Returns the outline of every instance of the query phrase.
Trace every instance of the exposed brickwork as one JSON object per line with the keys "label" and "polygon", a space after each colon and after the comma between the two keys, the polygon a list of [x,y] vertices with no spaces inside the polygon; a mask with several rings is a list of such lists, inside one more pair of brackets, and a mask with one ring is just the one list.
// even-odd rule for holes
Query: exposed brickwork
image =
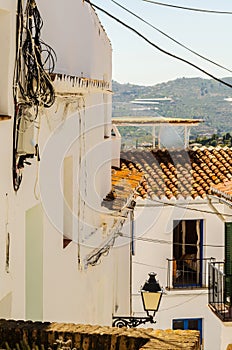
{"label": "exposed brickwork", "polygon": [[67,342],[67,346],[71,349],[75,348],[78,350],[150,350],[161,349],[178,350],[182,349],[195,350],[200,350],[199,337],[199,332],[195,331],[169,330],[137,329],[117,328],[86,325],[65,324],[57,323],[28,322],[8,320],[0,320],[0,346],[4,350],[6,341],[10,347],[15,348],[15,345],[23,341],[32,347],[36,345],[44,345],[45,349],[49,347],[54,348],[54,344],[60,339],[60,341]]}

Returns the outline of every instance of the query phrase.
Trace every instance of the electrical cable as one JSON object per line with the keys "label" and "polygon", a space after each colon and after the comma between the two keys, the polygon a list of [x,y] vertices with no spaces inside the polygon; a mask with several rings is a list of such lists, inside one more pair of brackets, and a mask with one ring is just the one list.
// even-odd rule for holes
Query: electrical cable
{"label": "electrical cable", "polygon": [[183,302],[183,300],[181,303],[177,304],[174,305],[164,309],[160,309],[159,312],[159,313],[164,311],[168,311],[169,310],[177,307],[181,305],[185,304],[194,299],[202,295],[206,295],[204,294],[208,295],[207,294],[206,292],[200,292],[202,293],[198,293],[190,298]]}
{"label": "electrical cable", "polygon": [[109,254],[110,250],[114,245],[115,241],[118,236],[122,236],[120,229],[122,227],[125,220],[124,219],[119,221],[119,226],[121,227],[117,227],[117,231],[115,234],[115,227],[118,223],[118,222],[115,218],[114,221],[112,228],[111,226],[111,232],[113,232],[113,234],[111,238],[104,244],[104,246],[97,248],[87,257],[86,261],[86,265],[89,265],[94,266],[98,264],[101,257],[102,256],[106,256]]}
{"label": "electrical cable", "polygon": [[[22,171],[27,158],[31,158],[35,154],[24,154],[18,153],[18,148],[19,134],[27,131],[20,128],[22,124],[22,120],[32,123],[37,119],[38,114],[38,110],[40,106],[47,108],[51,107],[55,101],[55,91],[49,75],[55,67],[56,55],[53,49],[42,41],[40,37],[43,22],[37,7],[35,0],[28,0],[26,4],[25,13],[23,13],[23,9],[22,0],[17,0],[16,27],[16,47],[13,90],[14,106],[13,141],[13,159],[12,163],[13,185],[15,191],[18,191],[22,180]],[[27,117],[27,112],[30,112],[30,118]],[[32,107],[32,111],[28,110]]]}
{"label": "electrical cable", "polygon": [[[77,216],[79,222],[78,226],[78,230],[77,235],[78,233],[77,242],[77,260],[79,271],[81,268],[81,255],[80,240],[81,230],[80,226],[81,216],[81,206],[82,202],[81,193],[80,187],[81,189],[81,176],[78,176],[78,196],[77,203],[78,207]],[[79,172],[81,168],[82,158],[82,144],[80,141],[82,140],[80,140],[78,145],[79,147],[78,166]],[[82,129],[82,121],[80,109],[78,109],[78,130],[81,135]],[[96,264],[98,260],[97,258],[96,263],[94,259],[94,264]]]}
{"label": "electrical cable", "polygon": [[[180,243],[173,243],[172,241],[164,240],[154,239],[147,237],[133,237],[133,240],[136,240],[150,243],[165,244],[171,245],[173,244],[182,246],[184,244]],[[222,245],[206,244],[204,244],[200,245],[200,243],[198,246],[218,248],[223,248],[226,246]],[[131,236],[123,234],[122,233],[121,237],[124,237],[132,240]],[[195,248],[196,244],[191,244],[185,243],[186,246],[194,246]]]}
{"label": "electrical cable", "polygon": [[232,85],[208,72],[195,64],[179,56],[173,54],[163,49],[151,41],[146,37],[138,31],[121,20],[100,7],[89,0],[83,0],[95,8],[104,13],[111,18],[133,32],[138,36],[148,43],[150,45],[154,47],[161,52],[169,56],[187,64],[202,72],[203,73],[208,76],[222,84],[231,88],[232,88]]}
{"label": "electrical cable", "polygon": [[[51,73],[55,65],[56,56],[53,49],[40,40],[41,31],[43,24],[43,22],[34,0],[28,0],[25,12],[25,25],[24,30],[25,34],[25,38],[22,44],[22,52],[21,59],[23,59],[24,71],[23,77],[19,78],[18,84],[23,101],[27,102],[30,105],[49,107],[53,105],[55,98],[55,92],[50,78],[45,67],[48,63],[48,72]],[[45,52],[47,56],[43,62],[42,58],[42,54],[44,58]]]}
{"label": "electrical cable", "polygon": [[41,121],[41,115],[39,115],[38,125],[37,129],[36,144],[35,148],[36,152],[36,176],[34,186],[34,195],[36,200],[39,200],[39,190],[37,194],[37,189],[39,178],[39,163],[40,159],[39,148],[38,142],[39,144],[39,137]]}
{"label": "electrical cable", "polygon": [[108,255],[110,250],[113,246],[115,242],[116,236],[114,235],[109,241],[108,243],[99,249],[97,251],[87,258],[87,264],[92,266],[96,266],[99,261],[99,260],[101,257],[102,256],[106,256]]}
{"label": "electrical cable", "polygon": [[21,50],[22,37],[23,27],[23,13],[22,0],[18,0],[17,4],[16,27],[16,45],[15,62],[13,84],[14,111],[13,132],[13,151],[12,168],[13,186],[15,191],[17,191],[20,185],[22,178],[21,172],[19,168],[18,170],[17,163],[18,159],[17,154],[18,134],[17,130],[19,130],[20,116],[20,106],[18,103],[18,98],[17,94],[18,92],[18,88],[17,83],[19,80],[21,69],[21,62],[20,58]]}
{"label": "electrical cable", "polygon": [[232,214],[228,214],[224,213],[211,211],[205,210],[194,208],[189,208],[185,206],[180,205],[173,203],[164,202],[156,200],[153,199],[152,201],[159,203],[166,206],[170,206],[180,208],[185,210],[189,210],[199,212],[208,214],[221,215],[227,217],[232,217]]}
{"label": "electrical cable", "polygon": [[149,264],[139,262],[135,261],[133,261],[133,264],[137,264],[143,266],[152,267],[156,267],[154,268],[160,269],[167,270],[167,268],[159,266],[157,266]]}
{"label": "electrical cable", "polygon": [[141,17],[125,7],[114,0],[109,0],[132,15],[140,20],[144,23],[146,24],[163,35],[182,47],[184,48],[195,55],[218,67],[223,69],[231,73],[232,73],[232,70],[223,66],[216,62],[211,60],[204,56],[191,49],[185,45],[175,39],[161,30],[156,27]]}
{"label": "electrical cable", "polygon": [[231,11],[227,11],[211,10],[196,8],[185,7],[181,6],[175,5],[164,3],[159,2],[151,0],[142,0],[142,1],[151,3],[157,5],[168,7],[175,8],[179,9],[192,11],[205,13],[218,14],[227,14],[231,15],[232,13]]}
{"label": "electrical cable", "polygon": [[[14,77],[14,88],[13,86],[15,103],[25,104],[25,106],[32,106],[37,109],[41,105],[48,108],[54,103],[55,97],[55,92],[50,78],[48,74],[54,70],[56,58],[56,55],[53,49],[48,45],[43,42],[40,38],[43,22],[35,2],[34,0],[28,0],[26,7],[25,14],[23,14],[22,4],[22,0],[18,0],[16,23],[16,55]],[[36,111],[34,116],[37,116]]]}
{"label": "electrical cable", "polygon": [[153,199],[152,201],[162,204],[162,206],[150,205],[137,205],[140,207],[162,207],[163,205],[175,207],[186,210],[194,211],[209,214],[213,214],[218,216],[219,215],[228,217],[232,217],[232,214],[229,214],[218,212],[209,211],[195,208],[190,208],[186,206],[179,205],[177,204],[164,202],[156,200]]}

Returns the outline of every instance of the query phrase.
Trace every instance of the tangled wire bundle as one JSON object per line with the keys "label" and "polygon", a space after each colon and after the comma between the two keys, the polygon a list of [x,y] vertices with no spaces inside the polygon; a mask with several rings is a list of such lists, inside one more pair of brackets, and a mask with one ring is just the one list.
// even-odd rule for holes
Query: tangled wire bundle
{"label": "tangled wire bundle", "polygon": [[55,101],[55,91],[49,75],[54,71],[56,56],[54,50],[48,45],[43,42],[40,38],[43,22],[36,4],[35,0],[28,0],[23,14],[22,0],[18,0],[17,8],[16,29],[16,51],[13,94],[15,107],[14,118],[13,143],[13,185],[16,192],[20,185],[22,177],[21,169],[22,169],[26,158],[33,156],[28,154],[20,155],[17,153],[20,126],[22,118],[26,118],[26,111],[32,108],[34,111],[33,115],[30,115],[30,122],[34,122],[38,114],[38,108],[41,106],[47,108],[51,107]]}
{"label": "tangled wire bundle", "polygon": [[[17,43],[17,51],[15,73],[15,91],[20,103],[25,103],[31,105],[50,107],[54,103],[55,97],[55,93],[49,74],[54,71],[56,57],[55,53],[51,47],[43,42],[40,38],[43,22],[36,4],[34,0],[28,0],[24,16],[22,12],[22,5],[21,0],[19,0],[17,34],[18,38]],[[24,27],[23,22],[24,18],[25,18]]]}

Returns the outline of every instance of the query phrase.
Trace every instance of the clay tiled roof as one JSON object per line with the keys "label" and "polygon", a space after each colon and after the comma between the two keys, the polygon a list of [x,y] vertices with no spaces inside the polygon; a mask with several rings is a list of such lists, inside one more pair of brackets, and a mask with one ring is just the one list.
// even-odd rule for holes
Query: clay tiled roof
{"label": "clay tiled roof", "polygon": [[109,209],[114,210],[120,210],[124,208],[129,202],[132,198],[135,192],[144,198],[146,197],[146,190],[140,184],[143,178],[143,173],[134,167],[131,167],[128,163],[128,167],[124,167],[124,169],[112,169],[112,190],[106,197],[103,201],[103,205]]}
{"label": "clay tiled roof", "polygon": [[211,187],[220,184],[224,184],[232,180],[232,148],[211,147],[211,148],[202,147],[189,150],[177,150],[167,151],[166,149],[142,150],[123,151],[121,155],[121,169],[138,170],[144,172],[144,179],[142,182],[142,186],[147,196],[153,199],[165,197],[169,199],[174,198],[205,198],[207,194],[211,194]]}
{"label": "clay tiled roof", "polygon": [[232,181],[226,181],[228,182],[221,183],[217,185],[212,185],[211,188],[211,192],[216,195],[220,197],[222,197],[226,199],[227,200],[232,201]]}

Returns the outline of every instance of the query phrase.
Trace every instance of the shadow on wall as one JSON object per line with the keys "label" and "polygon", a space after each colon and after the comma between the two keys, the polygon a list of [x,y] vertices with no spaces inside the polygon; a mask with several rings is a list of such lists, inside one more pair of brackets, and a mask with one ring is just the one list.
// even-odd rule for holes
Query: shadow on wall
{"label": "shadow on wall", "polygon": [[11,318],[11,312],[12,298],[12,294],[10,291],[2,300],[1,298],[0,305],[0,317],[3,318],[7,318],[5,319]]}

